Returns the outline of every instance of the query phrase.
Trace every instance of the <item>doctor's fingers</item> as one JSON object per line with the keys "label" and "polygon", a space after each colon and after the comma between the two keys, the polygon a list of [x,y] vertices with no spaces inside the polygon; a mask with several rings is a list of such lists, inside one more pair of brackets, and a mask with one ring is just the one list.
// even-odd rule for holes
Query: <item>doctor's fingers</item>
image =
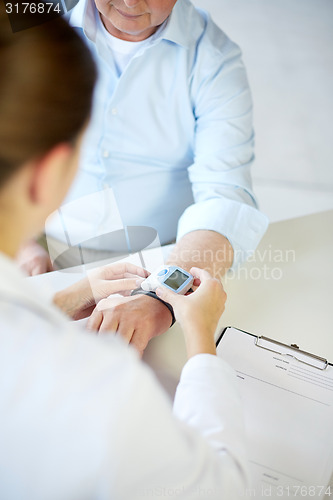
{"label": "doctor's fingers", "polygon": [[205,269],[194,267],[193,266],[190,270],[190,273],[195,277],[193,278],[200,280],[201,282],[206,281],[213,278],[211,274],[207,271]]}
{"label": "doctor's fingers", "polygon": [[141,267],[135,265],[127,262],[116,262],[118,263],[113,263],[106,266],[100,269],[101,275],[104,279],[108,279],[112,280],[116,277],[124,277],[125,273],[129,273],[138,277],[144,278],[148,277],[150,273],[146,270]]}
{"label": "doctor's fingers", "polygon": [[[142,280],[146,279],[142,277],[137,274],[128,272],[125,272],[125,273],[114,275],[112,278],[112,280],[116,280],[124,278],[134,278],[138,280]],[[105,279],[104,277],[103,279]]]}
{"label": "doctor's fingers", "polygon": [[97,284],[91,283],[91,287],[93,295],[95,302],[97,302],[102,299],[110,295],[118,293],[132,290],[138,287],[138,278],[124,278],[116,280],[100,280]]}

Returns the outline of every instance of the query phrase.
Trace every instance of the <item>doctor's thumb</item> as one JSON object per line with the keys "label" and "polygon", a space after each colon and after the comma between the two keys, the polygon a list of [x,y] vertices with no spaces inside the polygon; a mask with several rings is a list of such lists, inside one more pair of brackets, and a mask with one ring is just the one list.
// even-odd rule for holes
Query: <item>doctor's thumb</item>
{"label": "doctor's thumb", "polygon": [[178,298],[179,298],[176,293],[169,290],[164,287],[160,287],[156,289],[156,295],[166,302],[173,306],[176,304]]}

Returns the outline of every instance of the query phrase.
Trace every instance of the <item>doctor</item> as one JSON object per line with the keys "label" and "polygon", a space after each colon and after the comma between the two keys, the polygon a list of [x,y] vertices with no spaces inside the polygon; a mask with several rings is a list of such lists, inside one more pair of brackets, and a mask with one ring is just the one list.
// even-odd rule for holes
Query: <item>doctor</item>
{"label": "doctor", "polygon": [[[237,394],[235,373],[215,355],[214,330],[224,308],[225,296],[221,284],[204,271],[193,269],[199,289],[189,297],[159,293],[171,303],[184,330],[189,360],[183,369],[173,408],[151,373],[119,336],[107,335],[99,337],[79,331],[55,305],[46,301],[41,290],[35,289],[15,266],[14,259],[21,244],[41,231],[47,216],[61,203],[76,173],[81,137],[89,116],[95,70],[90,55],[77,35],[62,18],[13,34],[2,2],[0,9],[0,230],[0,498],[8,500],[39,500],[100,499],[135,500],[167,496],[183,499],[236,499],[243,495],[246,475],[241,405]],[[110,265],[74,287],[56,295],[55,302],[73,317],[82,316],[93,304],[109,293],[131,289],[134,281],[147,275],[141,268]]]}

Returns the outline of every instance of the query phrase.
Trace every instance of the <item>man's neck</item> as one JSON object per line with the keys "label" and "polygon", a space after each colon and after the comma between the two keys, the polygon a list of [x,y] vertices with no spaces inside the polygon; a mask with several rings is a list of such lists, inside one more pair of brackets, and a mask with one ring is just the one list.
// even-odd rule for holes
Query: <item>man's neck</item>
{"label": "man's neck", "polygon": [[157,26],[153,27],[142,33],[136,35],[132,35],[121,31],[114,27],[112,23],[102,14],[100,14],[101,21],[108,32],[113,36],[120,39],[125,41],[136,42],[142,41],[150,37],[156,32],[159,27]]}

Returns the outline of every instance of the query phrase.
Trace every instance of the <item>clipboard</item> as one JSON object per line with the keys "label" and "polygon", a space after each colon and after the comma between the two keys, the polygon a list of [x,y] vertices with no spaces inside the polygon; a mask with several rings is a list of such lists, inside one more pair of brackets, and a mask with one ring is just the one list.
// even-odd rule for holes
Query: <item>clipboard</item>
{"label": "clipboard", "polygon": [[[238,329],[237,330],[254,337],[256,346],[258,347],[283,356],[288,356],[306,365],[311,366],[320,370],[325,370],[329,366],[333,366],[333,364],[329,363],[327,359],[300,349],[296,344],[287,345],[278,341],[265,336],[255,336],[257,335]],[[224,328],[217,341],[216,342],[216,347],[219,344],[224,334],[228,328],[234,328],[229,326]],[[289,353],[284,351],[289,350]]]}
{"label": "clipboard", "polygon": [[264,336],[260,336],[232,327],[226,327],[217,339],[217,355],[234,368],[239,382],[239,389],[243,404],[251,482],[250,489],[247,493],[248,497],[277,499],[286,498],[311,498],[322,499],[327,494],[333,497],[333,488],[329,484],[333,469],[333,366],[327,359],[300,349],[296,344],[288,345]]}

